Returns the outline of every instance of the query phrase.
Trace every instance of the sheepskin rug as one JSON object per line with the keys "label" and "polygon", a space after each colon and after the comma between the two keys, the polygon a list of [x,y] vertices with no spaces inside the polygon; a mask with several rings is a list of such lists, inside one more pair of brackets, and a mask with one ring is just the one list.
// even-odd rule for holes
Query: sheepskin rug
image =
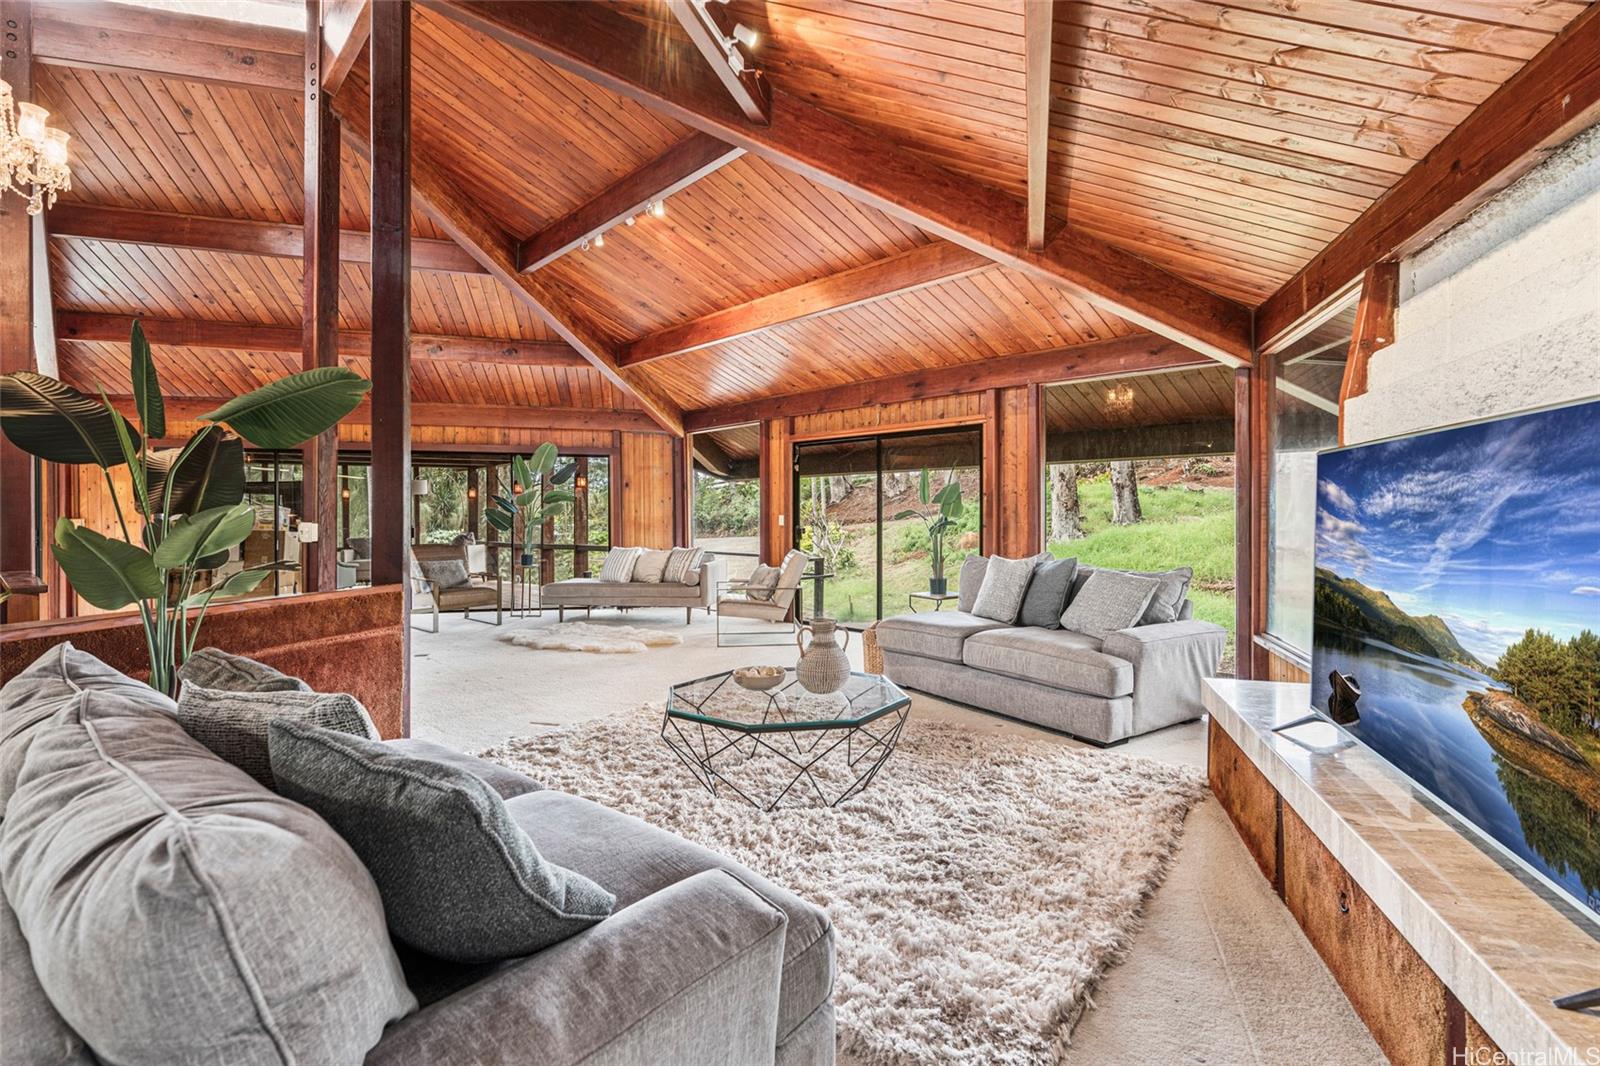
{"label": "sheepskin rug", "polygon": [[950,1063],[1031,1066],[1064,1062],[1071,1032],[1100,977],[1127,951],[1147,897],[1161,882],[1181,836],[1186,814],[1206,794],[1202,775],[1189,767],[916,719],[914,710],[897,749],[869,788],[839,808],[795,807],[764,814],[734,799],[713,799],[696,784],[660,739],[661,709],[648,705],[635,712],[507,742],[483,754],[558,789],[590,798],[720,851],[828,910],[836,926],[839,975],[834,992],[840,1052],[870,1064]]}
{"label": "sheepskin rug", "polygon": [[577,621],[501,633],[496,639],[516,646],[546,650],[560,650],[604,654],[626,654],[643,652],[650,648],[683,644],[681,636],[652,629],[622,625],[603,625]]}

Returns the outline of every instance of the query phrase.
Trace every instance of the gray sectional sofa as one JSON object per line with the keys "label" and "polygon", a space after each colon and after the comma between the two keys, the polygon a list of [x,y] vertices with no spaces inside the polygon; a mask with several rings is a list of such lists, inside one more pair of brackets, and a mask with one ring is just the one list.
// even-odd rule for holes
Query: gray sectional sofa
{"label": "gray sectional sofa", "polygon": [[0,1023],[6,1063],[271,1063],[466,1066],[473,1063],[608,1064],[685,1063],[826,1066],[834,1061],[834,935],[826,913],[717,853],[587,800],[547,789],[520,773],[418,740],[392,741],[409,752],[469,769],[504,798],[506,810],[547,859],[587,876],[617,896],[611,916],[531,956],[480,965],[423,958],[390,939],[376,885],[356,855],[327,822],[218,757],[183,730],[174,702],[64,643],[6,684],[0,721]]}
{"label": "gray sectional sofa", "polygon": [[[963,566],[958,610],[909,614],[884,619],[874,627],[887,675],[899,685],[1046,727],[1104,746],[1202,716],[1202,679],[1217,673],[1227,635],[1221,627],[1194,619],[1186,596],[1173,612],[1178,620],[1138,625],[1111,633],[1102,640],[1070,629],[1013,625],[971,613],[982,581],[984,559],[972,556]],[[1080,591],[1094,568],[1079,566],[1067,603]]]}

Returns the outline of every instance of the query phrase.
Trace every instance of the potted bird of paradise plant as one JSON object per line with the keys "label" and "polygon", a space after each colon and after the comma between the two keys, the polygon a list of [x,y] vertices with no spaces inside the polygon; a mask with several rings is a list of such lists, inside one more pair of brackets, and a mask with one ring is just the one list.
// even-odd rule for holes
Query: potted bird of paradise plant
{"label": "potted bird of paradise plant", "polygon": [[556,488],[573,479],[576,463],[558,464],[558,451],[552,442],[544,442],[527,458],[514,456],[511,463],[513,482],[512,491],[495,494],[486,515],[487,521],[498,531],[515,535],[517,520],[522,519],[522,541],[521,566],[532,566],[534,544],[544,523],[559,514],[564,506],[575,501],[575,495],[570,489]]}
{"label": "potted bird of paradise plant", "polygon": [[[291,449],[329,429],[356,408],[371,384],[345,367],[327,367],[289,375],[229,401],[198,417],[199,426],[181,447],[157,448],[154,443],[167,435],[166,408],[148,341],[138,321],[132,326],[130,358],[132,407],[139,424],[133,425],[102,391],[98,400],[52,377],[22,371],[0,377],[0,429],[18,449],[51,463],[98,467],[115,509],[118,536],[108,536],[63,516],[50,533],[50,551],[76,592],[95,607],[112,610],[135,606],[139,612],[150,659],[150,686],[171,696],[177,691],[177,668],[193,651],[208,608],[216,598],[250,593],[282,562],[253,565],[201,588],[202,575],[221,566],[255,526],[255,512],[245,501],[244,441],[264,449]],[[130,490],[119,494],[110,474],[123,465],[129,469]]]}
{"label": "potted bird of paradise plant", "polygon": [[914,509],[903,510],[893,516],[895,520],[914,518],[921,520],[927,529],[930,545],[930,571],[929,592],[943,597],[947,591],[947,580],[944,572],[945,564],[944,544],[946,535],[965,512],[960,483],[953,469],[948,474],[945,484],[936,492],[931,492],[930,473],[925,467],[920,474],[918,497],[922,506],[937,505],[938,513],[931,516]]}

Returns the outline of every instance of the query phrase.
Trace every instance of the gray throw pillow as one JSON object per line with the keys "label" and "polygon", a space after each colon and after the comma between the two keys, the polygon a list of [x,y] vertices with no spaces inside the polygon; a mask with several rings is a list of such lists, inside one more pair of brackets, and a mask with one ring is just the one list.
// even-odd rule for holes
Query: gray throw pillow
{"label": "gray throw pillow", "polygon": [[1059,629],[1061,616],[1065,609],[1068,593],[1078,564],[1075,558],[1062,559],[1049,559],[1036,564],[1016,621],[1019,626]]}
{"label": "gray throw pillow", "polygon": [[365,707],[351,695],[308,692],[230,692],[186,682],[182,687],[176,715],[186,731],[214,754],[249,774],[267,788],[274,788],[268,744],[268,723],[275,718],[284,717],[376,740],[380,737]]}
{"label": "gray throw pillow", "polygon": [[1015,621],[1020,610],[1036,561],[1032,558],[1014,559],[998,556],[989,559],[972,612],[976,616],[1010,624]]}
{"label": "gray throw pillow", "polygon": [[972,614],[987,569],[988,557],[976,554],[964,558],[958,578],[958,607],[961,612]]}
{"label": "gray throw pillow", "polygon": [[246,657],[229,653],[213,647],[199,649],[185,661],[178,673],[180,680],[207,688],[241,692],[310,692],[309,686],[302,680],[282,673],[271,667]]}
{"label": "gray throw pillow", "polygon": [[1092,573],[1068,606],[1060,619],[1063,628],[1103,640],[1114,632],[1136,626],[1160,584],[1157,579],[1103,569]]}
{"label": "gray throw pillow", "polygon": [[781,576],[781,569],[765,564],[758,564],[753,570],[747,584],[746,594],[749,599],[762,602],[771,602]]}
{"label": "gray throw pillow", "polygon": [[220,1063],[360,1063],[390,1023],[417,1009],[386,930],[383,905],[371,876],[339,834],[306,808],[269,791],[204,749],[182,730],[171,701],[143,685],[142,690],[85,690],[38,730],[0,828],[0,876],[40,985],[67,1024],[88,1043],[98,1061],[136,1066],[199,1066]]}
{"label": "gray throw pillow", "polygon": [[407,754],[382,743],[281,718],[270,724],[271,763],[280,793],[302,803],[323,816],[361,857],[377,883],[394,938],[437,958],[466,962],[485,962],[531,954],[581,931],[611,914],[616,897],[589,879],[545,860],[507,812],[502,798],[478,776],[452,765]]}
{"label": "gray throw pillow", "polygon": [[1193,575],[1191,567],[1181,567],[1162,572],[1129,572],[1138,576],[1156,578],[1160,583],[1138,624],[1146,625],[1178,621]]}
{"label": "gray throw pillow", "polygon": [[470,579],[465,562],[457,557],[452,559],[420,560],[419,565],[424,577],[440,590],[470,587]]}

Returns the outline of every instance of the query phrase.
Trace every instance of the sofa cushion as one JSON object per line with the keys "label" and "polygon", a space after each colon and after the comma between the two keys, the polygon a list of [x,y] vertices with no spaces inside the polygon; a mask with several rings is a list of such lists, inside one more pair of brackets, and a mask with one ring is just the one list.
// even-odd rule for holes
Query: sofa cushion
{"label": "sofa cushion", "polygon": [[705,554],[704,549],[675,547],[671,552],[662,574],[662,582],[690,585],[698,584],[698,572]]}
{"label": "sofa cushion", "polygon": [[504,799],[540,790],[543,786],[530,777],[509,767],[474,756],[432,741],[412,737],[385,741],[388,748],[419,758],[448,763],[479,777]]}
{"label": "sofa cushion", "polygon": [[746,584],[745,594],[748,599],[765,603],[771,603],[781,575],[780,568],[764,564],[756,564]]}
{"label": "sofa cushion", "polygon": [[1077,566],[1076,558],[1059,559],[1047,558],[1036,563],[1016,621],[1016,625],[1053,629],[1058,628]]}
{"label": "sofa cushion", "polygon": [[188,657],[179,670],[180,681],[196,684],[206,688],[250,692],[285,691],[310,692],[310,687],[303,680],[283,673],[267,665],[250,658],[211,647],[201,649]]}
{"label": "sofa cushion", "polygon": [[391,929],[398,940],[438,958],[469,962],[529,955],[589,927],[611,913],[615,897],[589,879],[548,861],[507,814],[504,800],[481,778],[450,763],[421,758],[378,742],[279,718],[270,727],[272,771],[281,792],[321,813],[350,844],[369,868],[382,896]]}
{"label": "sofa cushion", "polygon": [[1012,628],[976,634],[965,641],[962,662],[974,668],[1086,694],[1111,698],[1127,695],[1133,691],[1134,671],[1130,661],[1102,653],[1100,641],[1074,631],[1033,628]]}
{"label": "sofa cushion", "polygon": [[612,547],[607,554],[599,575],[599,581],[611,583],[627,583],[631,581],[633,570],[643,549],[634,547]]}
{"label": "sofa cushion", "polygon": [[[1137,625],[1159,624],[1188,618],[1193,614],[1187,595],[1193,572],[1191,567],[1180,567],[1172,570],[1149,572],[1112,570],[1111,572],[1158,579],[1159,585]],[[1068,602],[1078,594],[1091,576],[1098,568],[1080,564],[1074,577]]]}
{"label": "sofa cushion", "polygon": [[958,610],[964,613],[972,614],[988,566],[988,557],[973,553],[964,559],[958,578]]}
{"label": "sofa cushion", "polygon": [[377,740],[380,736],[365,707],[351,695],[308,692],[229,692],[185,682],[178,701],[177,716],[186,731],[214,754],[244,771],[269,789],[274,787],[268,748],[268,723],[276,717],[287,717]]}
{"label": "sofa cushion", "polygon": [[962,661],[962,643],[973,634],[1007,627],[1004,623],[963,612],[934,611],[890,617],[883,620],[873,629],[882,650],[942,659],[956,664]]}
{"label": "sofa cushion", "polygon": [[1102,641],[1111,633],[1137,624],[1160,585],[1160,580],[1112,570],[1096,570],[1069,604],[1061,619],[1063,628],[1086,634]]}
{"label": "sofa cushion", "polygon": [[1009,624],[1014,623],[1019,612],[1036,563],[1033,558],[1009,558],[995,555],[988,562],[982,584],[972,610],[975,615]]}
{"label": "sofa cushion", "polygon": [[5,991],[0,997],[0,1038],[4,1046],[4,1061],[10,1066],[93,1066],[95,1060],[83,1040],[62,1018],[40,985],[14,912],[0,894],[0,987]]}
{"label": "sofa cushion", "polygon": [[673,553],[670,549],[664,550],[642,549],[630,577],[630,582],[656,584],[662,582],[665,568]]}
{"label": "sofa cushion", "polygon": [[619,910],[704,870],[724,869],[788,915],[781,988],[777,1039],[779,1044],[831,996],[835,971],[833,928],[825,912],[728,858],[633,817],[569,794],[547,790],[509,800],[506,808],[546,857],[603,883],[616,893]]}
{"label": "sofa cushion", "polygon": [[0,818],[4,817],[9,799],[16,787],[29,747],[40,731],[53,717],[85,691],[121,692],[139,700],[151,691],[147,684],[130,678],[66,641],[51,648],[0,688]]}
{"label": "sofa cushion", "polygon": [[339,835],[304,807],[274,794],[206,750],[183,731],[170,700],[147,688],[141,693],[85,690],[39,730],[0,828],[0,869],[41,986],[66,1021],[103,1061],[127,1064],[358,1062],[379,1039],[385,1025],[416,1008],[385,931],[383,907],[370,875]]}
{"label": "sofa cushion", "polygon": [[420,559],[418,564],[424,578],[440,591],[470,587],[471,583],[466,563],[464,558],[450,558],[446,559]]}

